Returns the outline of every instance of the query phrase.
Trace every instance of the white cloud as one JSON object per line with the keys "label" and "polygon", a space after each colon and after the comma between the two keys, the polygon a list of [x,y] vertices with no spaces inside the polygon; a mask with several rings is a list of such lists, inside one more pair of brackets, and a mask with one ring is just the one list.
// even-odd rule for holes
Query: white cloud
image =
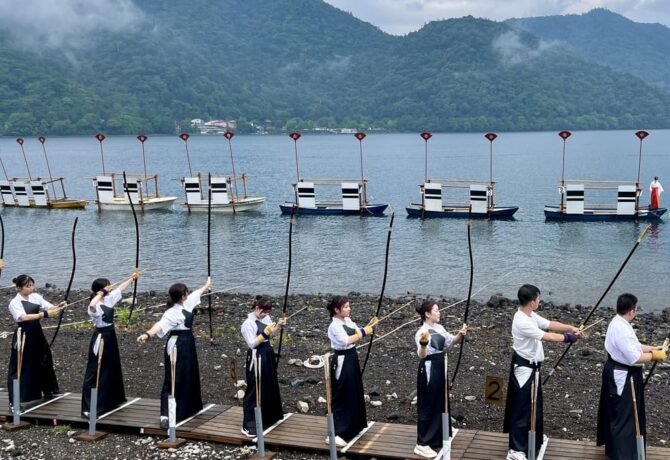
{"label": "white cloud", "polygon": [[431,21],[450,18],[456,18],[469,15],[500,21],[513,17],[523,17],[585,13],[595,8],[606,8],[639,22],[659,22],[667,25],[670,24],[670,2],[662,0],[362,0],[324,0],[338,8],[353,13],[356,17],[371,23],[392,34],[405,34],[419,29],[426,23]]}
{"label": "white cloud", "polygon": [[143,15],[140,9],[130,0],[0,0],[0,28],[10,33],[16,40],[25,45],[41,47],[50,47],[77,48],[85,45],[93,34],[102,30],[119,31],[135,28],[141,23]]}
{"label": "white cloud", "polygon": [[493,49],[499,53],[502,63],[506,65],[515,65],[527,62],[540,56],[541,54],[557,45],[543,40],[538,41],[537,46],[530,46],[523,43],[518,33],[513,31],[508,31],[503,33],[494,39],[492,45]]}

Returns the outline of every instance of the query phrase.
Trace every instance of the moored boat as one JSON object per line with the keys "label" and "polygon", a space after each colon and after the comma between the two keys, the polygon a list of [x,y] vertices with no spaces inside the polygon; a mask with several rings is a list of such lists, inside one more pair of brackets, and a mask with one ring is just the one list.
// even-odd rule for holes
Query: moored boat
{"label": "moored boat", "polygon": [[6,180],[0,180],[0,194],[2,198],[3,205],[7,207],[54,209],[82,209],[86,207],[87,201],[83,200],[69,199],[65,191],[64,177],[52,176],[45,145],[46,138],[41,135],[38,139],[41,144],[49,174],[49,178],[32,178],[24,147],[24,139],[20,137],[16,140],[21,149],[27,169],[28,177],[19,177],[9,178],[3,164],[2,166]]}
{"label": "moored boat", "polygon": [[[361,173],[361,179],[308,179],[300,178],[297,143],[298,139],[301,137],[300,133],[294,132],[289,135],[294,142],[296,164],[297,180],[293,185],[296,201],[281,203],[280,208],[283,214],[322,215],[348,215],[371,216],[382,216],[389,204],[375,203],[368,202],[367,183],[363,171],[363,164],[362,141],[366,136],[363,132],[358,132],[354,135],[359,142]],[[326,199],[322,198],[317,199],[317,188],[321,190],[328,187],[340,190],[339,198]]]}
{"label": "moored boat", "polygon": [[[210,192],[211,194],[211,212],[226,213],[233,213],[251,211],[258,211],[266,201],[266,197],[247,195],[247,174],[236,175],[231,140],[234,136],[234,132],[228,131],[222,135],[228,140],[230,152],[232,175],[198,173],[194,175],[192,171],[188,146],[189,133],[183,133],[178,136],[184,141],[189,171],[189,177],[182,177],[182,184],[185,190],[186,200],[182,205],[190,212],[207,212],[210,207]],[[242,185],[242,194],[239,193],[238,186],[239,181]]]}
{"label": "moored boat", "polygon": [[170,209],[177,197],[167,196],[160,196],[158,188],[158,175],[147,175],[144,145],[148,137],[144,135],[136,136],[142,145],[142,153],[144,165],[144,174],[126,174],[124,180],[124,174],[116,173],[107,173],[105,169],[103,143],[106,137],[102,134],[96,134],[96,138],[100,144],[103,173],[93,178],[96,194],[96,205],[99,211],[107,210],[132,211],[131,200],[136,210],[147,211],[162,209]]}
{"label": "moored boat", "polygon": [[[492,178],[492,148],[493,142],[498,136],[494,133],[488,133],[484,135],[490,144],[489,154],[490,174],[489,180],[433,179],[428,178],[428,142],[432,137],[431,132],[422,132],[420,135],[425,143],[425,154],[424,183],[420,185],[421,203],[411,203],[406,209],[409,217],[430,218],[436,217],[463,218],[511,218],[518,209],[518,206],[500,206],[495,204],[494,195],[495,183]],[[469,194],[469,201],[443,201],[446,189],[467,189]]]}
{"label": "moored boat", "polygon": [[[560,131],[559,136],[563,140],[562,159],[562,172],[559,190],[561,200],[558,205],[548,205],[543,208],[546,220],[589,221],[655,220],[661,219],[667,208],[652,208],[640,204],[640,198],[642,190],[640,186],[640,170],[642,154],[642,142],[650,134],[645,131],[639,131],[635,133],[640,142],[637,181],[594,180],[588,179],[565,180],[565,159],[566,143],[572,133],[568,131]],[[586,202],[587,193],[610,193],[616,191],[617,197],[616,203],[602,203]]]}

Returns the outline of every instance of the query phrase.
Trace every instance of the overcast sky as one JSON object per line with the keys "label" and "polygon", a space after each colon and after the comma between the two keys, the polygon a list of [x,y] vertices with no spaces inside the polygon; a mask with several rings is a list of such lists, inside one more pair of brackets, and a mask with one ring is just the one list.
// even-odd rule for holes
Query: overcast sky
{"label": "overcast sky", "polygon": [[469,15],[499,21],[514,17],[524,17],[583,13],[599,7],[606,8],[637,22],[660,23],[670,26],[670,0],[324,0],[340,9],[350,12],[359,19],[374,24],[386,32],[394,34],[405,34],[420,29],[425,23],[435,20],[463,17]]}

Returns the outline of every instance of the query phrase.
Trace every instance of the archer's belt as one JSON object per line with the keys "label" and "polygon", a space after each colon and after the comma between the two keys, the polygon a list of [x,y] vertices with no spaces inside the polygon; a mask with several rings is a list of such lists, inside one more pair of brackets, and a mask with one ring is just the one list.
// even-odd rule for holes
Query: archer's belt
{"label": "archer's belt", "polygon": [[518,353],[514,352],[512,360],[513,364],[518,366],[531,368],[532,369],[538,369],[538,371],[541,367],[542,362],[533,362],[525,358],[521,357]]}

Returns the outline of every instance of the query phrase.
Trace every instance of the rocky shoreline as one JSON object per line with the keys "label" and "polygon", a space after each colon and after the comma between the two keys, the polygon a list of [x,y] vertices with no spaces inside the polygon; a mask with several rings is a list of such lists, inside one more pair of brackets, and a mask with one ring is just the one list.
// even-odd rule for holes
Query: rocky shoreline
{"label": "rocky shoreline", "polygon": [[[487,375],[501,376],[507,382],[511,346],[510,329],[515,303],[501,296],[493,296],[486,304],[473,301],[469,314],[471,328],[451,400],[452,414],[458,427],[501,432],[504,407],[486,404],[484,400],[484,382]],[[556,438],[594,440],[602,364],[606,359],[603,343],[608,321],[615,313],[610,309],[600,308],[590,322],[605,319],[589,330],[589,339],[575,344],[562,365],[544,388],[545,433]],[[329,320],[325,307],[330,295],[290,295],[288,314],[306,306],[306,310],[291,319],[285,332],[279,372],[283,403],[286,411],[298,411],[299,402],[307,403],[307,414],[325,415],[325,404],[319,402],[324,393],[323,370],[305,368],[303,362],[315,354],[323,354],[329,347],[326,334]],[[194,327],[197,339],[204,402],[238,404],[238,390],[229,376],[231,361],[236,363],[238,378],[243,379],[245,346],[239,331],[253,299],[252,295],[222,293],[212,295],[214,346],[209,345],[209,323],[206,311],[196,317]],[[412,402],[415,395],[417,358],[413,339],[419,321],[405,326],[374,344],[364,379],[366,391],[370,396],[368,419],[407,424],[416,424],[416,409]],[[39,426],[23,432],[1,435],[0,458],[42,459],[75,456],[86,458],[170,458],[173,453],[157,450],[146,436],[115,434],[98,444],[75,443],[69,439],[68,431]],[[136,343],[135,338],[161,316],[165,296],[150,292],[138,294],[138,304],[129,330],[117,325],[127,396],[153,398],[159,397],[163,374],[162,360],[163,340],[155,340],[142,347]],[[60,386],[67,391],[80,392],[91,331],[85,311],[86,302],[81,302],[64,314],[63,324],[52,350]],[[648,444],[663,447],[670,439],[670,423],[667,419],[667,408],[670,401],[670,365],[661,363],[646,390]],[[633,324],[642,343],[661,343],[670,328],[670,308],[659,314],[641,313]],[[253,451],[217,444],[190,441],[189,447],[179,451],[179,458],[246,458]],[[541,308],[546,318],[579,325],[591,306],[546,303]],[[353,321],[365,324],[375,311],[378,298],[351,292],[350,296]],[[0,345],[0,375],[6,378],[13,322],[5,310],[0,322]],[[462,322],[465,303],[442,298],[442,323],[449,330],[457,329]],[[381,336],[418,317],[411,303],[380,324],[376,335]],[[411,295],[385,299],[381,317],[413,300]],[[545,344],[546,373],[564,349],[564,344]],[[309,452],[283,450],[276,458],[289,459],[328,458]],[[49,288],[38,290],[54,303],[64,295],[60,290]],[[47,339],[52,336],[57,320],[42,321]],[[15,293],[9,290],[0,293],[0,303],[7,305]],[[71,302],[88,296],[83,290],[70,293]],[[458,349],[450,352],[450,363],[455,363]]]}

